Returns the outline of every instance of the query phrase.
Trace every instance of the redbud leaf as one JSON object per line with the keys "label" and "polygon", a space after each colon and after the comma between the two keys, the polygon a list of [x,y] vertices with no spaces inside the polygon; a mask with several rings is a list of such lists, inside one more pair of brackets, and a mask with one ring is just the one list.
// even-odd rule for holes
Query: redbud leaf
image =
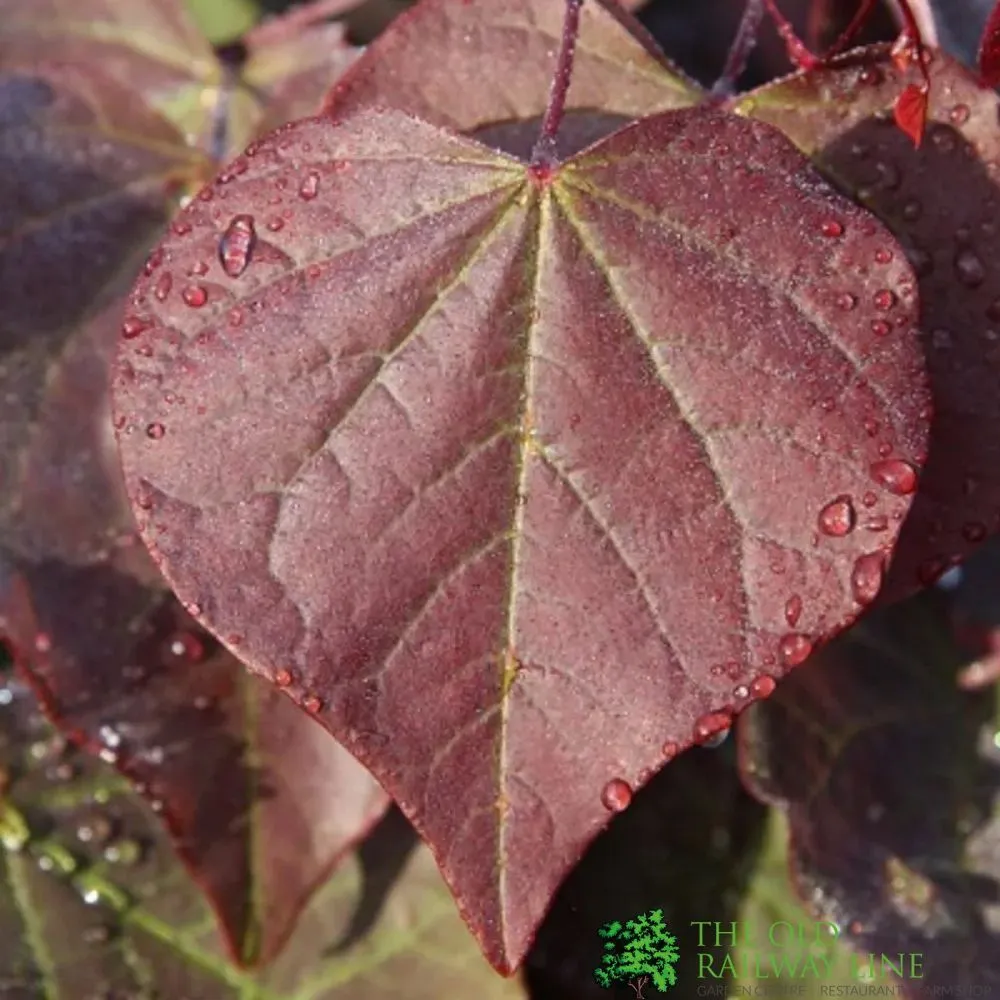
{"label": "redbud leaf", "polygon": [[950,635],[946,597],[932,590],[874,613],[814,657],[808,669],[795,672],[769,701],[752,706],[738,721],[741,763],[748,786],[763,800],[788,814],[791,880],[816,919],[831,921],[861,956],[904,955],[903,995],[918,996],[971,984],[988,990],[1000,984],[1000,924],[997,904],[1000,876],[995,809],[1000,797],[1000,758],[993,737],[997,729],[994,694],[961,692],[956,681],[963,660]]}
{"label": "redbud leaf", "polygon": [[[727,711],[763,693],[819,641],[849,624],[878,591],[882,564],[909,505],[926,439],[924,373],[915,334],[914,276],[896,242],[872,216],[831,190],[783,137],[769,127],[700,107],[643,119],[543,176],[510,157],[392,110],[302,121],[261,140],[180,213],[131,297],[115,380],[115,411],[128,488],[142,536],[185,605],[253,670],[283,683],[378,777],[426,838],[492,964],[507,973],[518,965],[558,882],[650,768],[728,723]],[[877,536],[860,526],[876,517],[889,525]]]}
{"label": "redbud leaf", "polygon": [[884,46],[848,55],[830,67],[794,76],[743,96],[737,109],[781,128],[834,181],[879,215],[904,246],[917,273],[921,306],[921,338],[929,372],[934,412],[928,459],[913,510],[904,527],[883,598],[896,599],[924,586],[974,549],[1000,526],[1000,394],[996,390],[1000,361],[1000,195],[996,165],[1000,160],[997,95],[979,87],[972,74],[946,55],[936,52],[929,68],[931,78],[928,133],[919,150],[892,122],[892,107],[908,82],[894,67]]}
{"label": "redbud leaf", "polygon": [[[564,4],[547,0],[514,0],[500,4],[490,0],[425,0],[395,20],[330,91],[326,111],[339,117],[362,107],[395,107],[438,125],[473,134],[488,144],[519,153],[530,149],[546,106],[555,56],[561,38]],[[575,151],[640,115],[692,105],[700,99],[702,90],[667,60],[645,29],[613,0],[594,0],[583,5],[572,80],[567,97],[567,115],[558,139],[562,153]]]}
{"label": "redbud leaf", "polygon": [[981,79],[985,86],[995,87],[1000,85],[1000,3],[997,3],[993,8],[984,28],[978,53],[978,66]]}

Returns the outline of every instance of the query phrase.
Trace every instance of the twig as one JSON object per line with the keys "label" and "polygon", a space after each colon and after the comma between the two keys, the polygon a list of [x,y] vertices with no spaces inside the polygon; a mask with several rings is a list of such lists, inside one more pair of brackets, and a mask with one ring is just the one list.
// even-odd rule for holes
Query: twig
{"label": "twig", "polygon": [[550,167],[555,163],[556,137],[564,117],[566,100],[571,80],[576,44],[579,32],[580,12],[584,0],[567,0],[560,48],[550,90],[548,102],[537,141],[532,152],[531,163],[533,167]]}

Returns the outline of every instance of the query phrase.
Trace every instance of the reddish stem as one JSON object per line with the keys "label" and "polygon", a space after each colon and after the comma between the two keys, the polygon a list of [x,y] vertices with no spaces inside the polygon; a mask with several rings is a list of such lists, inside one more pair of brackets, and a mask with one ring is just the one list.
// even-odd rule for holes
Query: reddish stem
{"label": "reddish stem", "polygon": [[556,137],[564,116],[566,100],[571,80],[576,44],[579,32],[580,12],[584,0],[567,0],[560,49],[550,89],[548,103],[543,119],[539,136],[532,153],[531,165],[537,168],[551,167],[555,161]]}
{"label": "reddish stem", "polygon": [[789,59],[798,69],[807,70],[813,69],[819,65],[820,61],[797,36],[793,27],[781,11],[775,0],[764,0],[767,11],[774,23],[779,34],[784,42]]}
{"label": "reddish stem", "polygon": [[742,18],[730,48],[724,69],[712,89],[714,95],[731,95],[734,91],[736,81],[746,67],[749,57],[755,46],[764,13],[763,0],[746,0]]}

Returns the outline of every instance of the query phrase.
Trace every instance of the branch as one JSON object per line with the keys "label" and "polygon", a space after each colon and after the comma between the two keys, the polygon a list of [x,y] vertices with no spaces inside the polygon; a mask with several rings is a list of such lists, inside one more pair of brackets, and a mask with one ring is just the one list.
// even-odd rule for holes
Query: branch
{"label": "branch", "polygon": [[745,69],[750,55],[755,47],[764,12],[763,0],[746,0],[742,18],[730,48],[726,62],[721,75],[712,88],[712,94],[716,96],[729,96],[734,92],[736,81]]}

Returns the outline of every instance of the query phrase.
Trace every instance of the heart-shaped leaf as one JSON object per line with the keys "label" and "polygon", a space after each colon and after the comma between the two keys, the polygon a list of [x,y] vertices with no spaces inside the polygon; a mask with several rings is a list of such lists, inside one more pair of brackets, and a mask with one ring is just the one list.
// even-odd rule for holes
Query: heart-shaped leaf
{"label": "heart-shaped leaf", "polygon": [[[876,596],[883,563],[914,489],[926,438],[924,374],[913,324],[915,279],[899,247],[875,219],[830,189],[772,128],[703,108],[646,118],[544,176],[483,146],[392,111],[304,121],[263,139],[180,214],[133,293],[115,383],[117,424],[129,490],[141,532],[181,599],[253,669],[287,685],[379,778],[426,837],[492,963],[507,972],[518,964],[560,878],[648,769],[728,724],[727,710],[763,693]],[[854,526],[876,517],[892,526],[878,538]]]}
{"label": "heart-shaped leaf", "polygon": [[[526,153],[534,142],[547,100],[553,54],[561,38],[564,3],[548,0],[424,0],[396,19],[331,90],[325,109],[338,118],[362,108],[389,107],[404,110],[427,121],[473,135],[487,143],[517,154]],[[594,0],[582,6],[572,81],[567,96],[567,114],[558,138],[561,153],[573,153],[637,116],[697,104],[702,91],[667,60],[643,27],[614,0]]]}
{"label": "heart-shaped leaf", "polygon": [[917,274],[921,307],[921,336],[931,382],[934,414],[928,459],[914,507],[902,534],[883,599],[894,600],[926,585],[1000,528],[1000,393],[996,388],[1000,365],[1000,187],[996,168],[1000,160],[999,102],[994,92],[980,88],[972,75],[950,57],[937,52],[930,66],[930,102],[927,135],[919,149],[892,124],[891,109],[910,78],[896,70],[885,47],[851,53],[830,67],[794,76],[742,97],[737,109],[781,128],[831,179],[877,213],[904,245]]}

